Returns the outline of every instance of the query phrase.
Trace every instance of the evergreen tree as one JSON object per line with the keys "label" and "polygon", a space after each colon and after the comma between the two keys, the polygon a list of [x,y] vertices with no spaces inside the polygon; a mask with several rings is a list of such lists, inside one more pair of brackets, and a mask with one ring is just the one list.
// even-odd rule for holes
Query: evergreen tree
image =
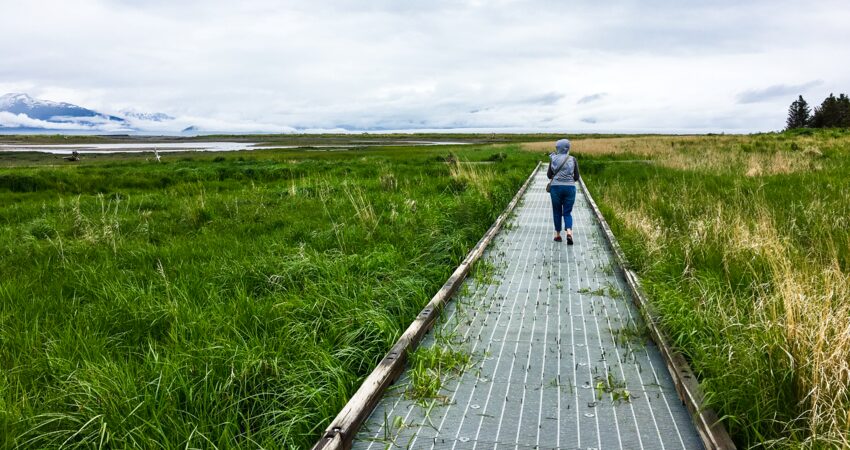
{"label": "evergreen tree", "polygon": [[812,117],[812,127],[819,128],[828,128],[833,126],[832,124],[834,121],[833,117],[837,111],[835,107],[837,102],[837,100],[832,93],[825,99],[824,99],[820,106],[815,107],[813,116]]}
{"label": "evergreen tree", "polygon": [[845,93],[836,98],[834,94],[830,94],[819,107],[816,107],[811,121],[811,126],[817,128],[845,128],[850,127],[850,99]]}
{"label": "evergreen tree", "polygon": [[808,126],[811,118],[811,110],[801,94],[797,100],[793,101],[789,109],[786,129],[789,130],[799,128],[803,128]]}
{"label": "evergreen tree", "polygon": [[839,126],[843,128],[850,128],[850,98],[845,94],[840,94],[838,101],[838,108],[839,112],[838,116]]}

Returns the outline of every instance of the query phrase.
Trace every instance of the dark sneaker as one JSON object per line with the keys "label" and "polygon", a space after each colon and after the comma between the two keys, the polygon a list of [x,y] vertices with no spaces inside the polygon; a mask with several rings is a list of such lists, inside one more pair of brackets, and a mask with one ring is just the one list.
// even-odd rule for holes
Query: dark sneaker
{"label": "dark sneaker", "polygon": [[569,245],[573,245],[573,239],[572,235],[567,235],[567,244]]}
{"label": "dark sneaker", "polygon": [[554,236],[554,241],[559,242],[563,241],[562,240],[561,236],[560,235],[555,237]]}

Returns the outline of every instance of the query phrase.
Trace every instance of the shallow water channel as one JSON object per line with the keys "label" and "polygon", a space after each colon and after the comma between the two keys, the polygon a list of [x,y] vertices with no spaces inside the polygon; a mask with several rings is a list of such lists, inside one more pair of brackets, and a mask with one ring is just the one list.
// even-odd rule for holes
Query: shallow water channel
{"label": "shallow water channel", "polygon": [[400,145],[417,146],[448,145],[464,145],[469,143],[458,142],[411,141],[396,142],[344,144],[336,145],[273,145],[260,143],[242,142],[209,142],[133,143],[87,144],[0,144],[0,152],[35,152],[68,155],[75,151],[81,154],[141,153],[152,152],[168,153],[193,151],[212,152],[237,151],[246,151],[262,149],[285,149],[300,148],[322,150],[355,148],[375,146]]}

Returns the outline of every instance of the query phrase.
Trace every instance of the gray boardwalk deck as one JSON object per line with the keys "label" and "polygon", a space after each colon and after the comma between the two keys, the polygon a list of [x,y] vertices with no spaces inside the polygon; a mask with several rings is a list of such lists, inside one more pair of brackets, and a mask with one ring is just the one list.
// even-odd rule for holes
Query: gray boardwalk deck
{"label": "gray boardwalk deck", "polygon": [[411,371],[407,370],[378,405],[355,438],[354,449],[414,448],[441,449],[541,448],[586,449],[620,448],[629,449],[695,449],[703,447],[688,413],[678,397],[658,349],[647,336],[640,314],[634,307],[586,198],[579,190],[573,214],[575,246],[553,242],[550,207],[544,170],[538,172],[508,228],[499,234],[483,257],[497,268],[495,278],[465,280],[465,288],[449,302],[440,321],[421,344],[425,347],[436,345],[448,346],[472,354],[473,366],[456,378],[445,380],[440,399],[414,401],[407,397]]}

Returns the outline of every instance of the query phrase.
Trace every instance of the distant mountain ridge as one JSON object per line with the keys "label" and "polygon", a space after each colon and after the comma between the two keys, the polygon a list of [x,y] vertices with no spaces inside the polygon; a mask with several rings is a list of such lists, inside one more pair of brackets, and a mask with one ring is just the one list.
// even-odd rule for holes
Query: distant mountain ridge
{"label": "distant mountain ridge", "polygon": [[119,115],[106,114],[93,110],[69,103],[52,101],[33,98],[25,93],[11,93],[0,96],[0,129],[7,130],[18,130],[22,131],[35,129],[52,130],[131,131],[137,131],[133,123],[138,121],[159,122],[164,122],[175,120],[172,116],[162,113],[147,113],[130,110],[122,110]]}
{"label": "distant mountain ridge", "polygon": [[176,119],[174,117],[164,113],[150,113],[140,112],[133,110],[128,109],[124,109],[119,112],[126,118],[133,118],[141,120],[160,122],[167,121]]}
{"label": "distant mountain ridge", "polygon": [[126,123],[126,119],[120,117],[99,113],[92,110],[68,103],[35,99],[26,94],[18,93],[12,93],[0,97],[0,110],[14,114],[23,114],[30,118],[47,122],[66,123],[77,123],[93,125],[101,124],[104,120],[122,123]]}

